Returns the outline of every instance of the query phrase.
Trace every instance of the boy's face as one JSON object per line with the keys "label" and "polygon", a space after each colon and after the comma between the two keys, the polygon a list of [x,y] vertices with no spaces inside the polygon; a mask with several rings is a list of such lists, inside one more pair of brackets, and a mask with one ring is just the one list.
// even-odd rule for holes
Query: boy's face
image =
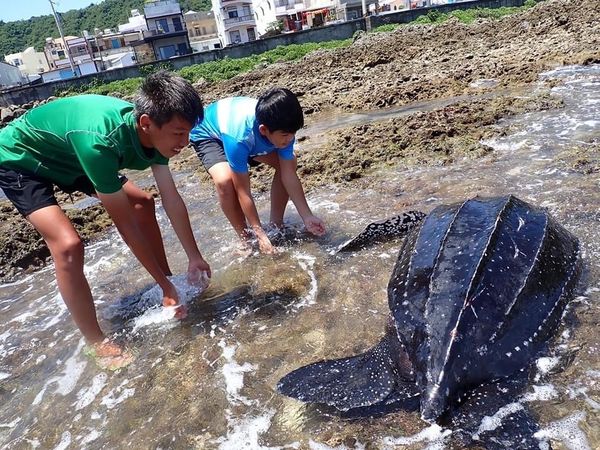
{"label": "boy's face", "polygon": [[272,143],[275,147],[280,149],[288,146],[292,141],[295,137],[296,133],[292,133],[280,130],[270,131],[266,126],[261,124],[259,127],[259,132]]}
{"label": "boy's face", "polygon": [[143,146],[157,149],[161,155],[167,158],[171,158],[181,152],[181,150],[189,144],[189,134],[194,126],[178,116],[175,116],[169,121],[160,126],[151,120],[149,116],[144,114],[140,117],[139,124],[138,135]]}

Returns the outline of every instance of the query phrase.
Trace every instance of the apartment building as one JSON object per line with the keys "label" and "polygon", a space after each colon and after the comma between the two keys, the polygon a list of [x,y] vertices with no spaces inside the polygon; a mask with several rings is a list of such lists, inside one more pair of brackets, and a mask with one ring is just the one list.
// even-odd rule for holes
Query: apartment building
{"label": "apartment building", "polygon": [[212,9],[217,25],[217,29],[220,40],[224,46],[228,45],[237,44],[253,41],[257,39],[256,21],[251,1],[245,0],[212,0]]}
{"label": "apartment building", "polygon": [[21,52],[5,55],[5,61],[9,64],[18,67],[22,74],[26,76],[31,75],[35,75],[50,70],[46,56],[44,52],[37,52],[34,47],[29,47]]}
{"label": "apartment building", "polygon": [[135,52],[137,62],[142,63],[166,59],[173,57],[191,53],[191,49],[187,31],[180,5],[177,0],[157,0],[155,1],[146,1],[144,8],[144,14],[147,27],[147,30],[142,32],[142,39],[133,45]]}
{"label": "apartment building", "polygon": [[[60,38],[46,38],[44,50],[50,69],[42,74],[42,78],[44,82],[72,78],[72,77],[90,74],[98,72],[92,53],[87,41],[84,37],[69,36],[65,36],[64,41]],[[73,68],[68,57],[70,52]]]}
{"label": "apartment building", "polygon": [[191,10],[183,14],[187,30],[191,48],[195,52],[207,51],[223,47],[218,34],[217,25],[213,11],[202,11],[198,12]]}
{"label": "apartment building", "polygon": [[0,89],[21,85],[27,83],[27,80],[22,74],[18,67],[12,65],[5,62],[0,62]]}

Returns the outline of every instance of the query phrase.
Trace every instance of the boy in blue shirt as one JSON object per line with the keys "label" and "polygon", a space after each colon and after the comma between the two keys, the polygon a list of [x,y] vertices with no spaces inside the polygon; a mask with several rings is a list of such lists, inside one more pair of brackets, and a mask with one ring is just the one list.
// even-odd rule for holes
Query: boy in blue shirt
{"label": "boy in blue shirt", "polygon": [[285,208],[289,199],[293,202],[308,231],[319,236],[325,234],[325,225],[321,219],[313,215],[307,203],[301,183],[296,173],[297,161],[293,151],[296,132],[304,126],[303,111],[295,95],[286,88],[273,88],[262,95],[258,100],[246,97],[231,97],[212,103],[205,110],[204,120],[196,125],[190,133],[190,140],[205,168],[211,176],[215,185],[221,208],[239,236],[245,242],[249,238],[248,227],[253,231],[258,241],[260,252],[269,254],[274,252],[272,244],[264,231],[251,193],[248,166],[266,163],[275,169],[271,190],[271,204],[270,221],[277,226],[282,226]]}

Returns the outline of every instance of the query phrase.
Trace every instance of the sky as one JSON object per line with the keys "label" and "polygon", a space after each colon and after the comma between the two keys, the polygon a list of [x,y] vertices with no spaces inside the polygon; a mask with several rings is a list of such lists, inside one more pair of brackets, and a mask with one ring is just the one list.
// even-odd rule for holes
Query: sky
{"label": "sky", "polygon": [[[0,20],[7,22],[31,18],[33,16],[39,16],[52,14],[52,10],[50,5],[49,0],[0,0]],[[92,4],[98,4],[103,0],[53,0],[57,12],[65,12],[74,9],[82,9]]]}

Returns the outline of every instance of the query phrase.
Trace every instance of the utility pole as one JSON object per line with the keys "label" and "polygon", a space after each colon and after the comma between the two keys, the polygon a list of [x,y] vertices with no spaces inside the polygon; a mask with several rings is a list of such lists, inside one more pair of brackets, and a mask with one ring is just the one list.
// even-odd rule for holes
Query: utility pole
{"label": "utility pole", "polygon": [[53,0],[49,0],[58,30],[62,41],[65,46],[65,48],[74,77],[78,77],[75,67],[70,51],[69,47],[65,39],[60,21],[55,10]]}

